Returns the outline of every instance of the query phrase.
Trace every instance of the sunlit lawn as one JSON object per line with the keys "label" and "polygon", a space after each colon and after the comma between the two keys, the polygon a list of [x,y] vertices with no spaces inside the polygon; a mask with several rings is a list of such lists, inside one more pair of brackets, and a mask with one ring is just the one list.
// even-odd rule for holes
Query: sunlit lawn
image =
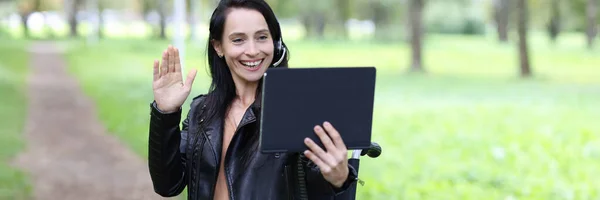
{"label": "sunlit lawn", "polygon": [[[525,80],[518,79],[517,52],[514,44],[498,44],[493,38],[433,35],[428,37],[424,53],[427,75],[410,75],[405,73],[409,64],[409,47],[405,44],[379,44],[363,42],[323,42],[289,41],[292,67],[361,66],[376,66],[378,70],[373,139],[384,147],[382,156],[376,159],[362,159],[360,177],[367,183],[359,188],[359,199],[503,199],[511,197],[522,199],[600,199],[600,89],[600,51],[586,51],[582,35],[568,35],[563,37],[555,47],[547,43],[546,36],[533,35],[531,58],[535,77]],[[167,41],[131,40],[107,40],[100,43],[86,46],[79,42],[63,43],[71,48],[67,57],[72,71],[82,81],[85,91],[96,100],[101,116],[110,131],[121,138],[144,158],[147,154],[149,105],[152,100],[151,79],[152,63],[168,45]],[[191,97],[207,91],[209,81],[204,60],[206,54],[204,45],[188,45],[185,71],[193,67],[200,70]]]}
{"label": "sunlit lawn", "polygon": [[26,88],[25,79],[27,71],[28,56],[24,50],[27,42],[21,41],[11,41],[4,39],[0,39],[0,54],[0,199],[12,199],[16,200],[25,199],[29,197],[31,189],[29,179],[23,171],[16,169],[11,165],[11,161],[18,153],[24,149],[24,144],[22,132],[24,128],[27,100],[25,91]]}

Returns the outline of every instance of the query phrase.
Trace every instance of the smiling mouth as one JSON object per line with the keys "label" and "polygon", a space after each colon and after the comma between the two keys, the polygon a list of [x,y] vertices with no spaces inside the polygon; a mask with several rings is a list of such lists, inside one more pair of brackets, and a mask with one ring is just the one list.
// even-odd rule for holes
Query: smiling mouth
{"label": "smiling mouth", "polygon": [[255,68],[259,66],[260,66],[260,65],[264,60],[265,59],[260,59],[262,60],[258,60],[249,62],[244,61],[240,61],[240,63],[246,67],[251,68]]}

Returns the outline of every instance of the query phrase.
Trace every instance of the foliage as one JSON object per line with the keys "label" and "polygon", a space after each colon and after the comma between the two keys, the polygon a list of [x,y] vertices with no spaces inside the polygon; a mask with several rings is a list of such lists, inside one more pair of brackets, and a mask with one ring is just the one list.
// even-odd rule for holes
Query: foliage
{"label": "foliage", "polygon": [[425,20],[427,31],[435,33],[464,34],[466,35],[485,34],[486,17],[482,11],[481,5],[478,5],[454,1],[438,1],[438,2],[427,4],[425,12]]}

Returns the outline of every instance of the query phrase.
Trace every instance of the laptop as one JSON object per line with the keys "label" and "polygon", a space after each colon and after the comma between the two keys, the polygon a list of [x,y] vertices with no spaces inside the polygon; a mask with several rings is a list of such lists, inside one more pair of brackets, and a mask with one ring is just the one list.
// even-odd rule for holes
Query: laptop
{"label": "laptop", "polygon": [[260,126],[260,148],[262,153],[287,152],[302,152],[308,149],[304,142],[304,138],[309,137],[325,150],[321,141],[312,128],[317,125],[321,125],[326,121],[330,122],[339,132],[348,150],[369,148],[371,141],[376,73],[375,67],[334,67],[330,68],[269,68],[264,75],[262,88]]}

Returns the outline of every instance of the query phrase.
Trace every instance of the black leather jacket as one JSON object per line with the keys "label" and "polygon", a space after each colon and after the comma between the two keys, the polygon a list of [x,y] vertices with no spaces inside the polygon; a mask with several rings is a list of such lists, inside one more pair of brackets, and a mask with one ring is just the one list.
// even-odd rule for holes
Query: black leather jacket
{"label": "black leather jacket", "polygon": [[[203,94],[193,99],[187,118],[183,122],[180,130],[181,109],[174,113],[163,113],[157,109],[154,102],[152,102],[149,132],[149,169],[155,192],[164,197],[178,196],[187,185],[189,200],[203,199],[213,199],[215,186],[221,159],[222,145],[222,121],[205,122],[200,114],[206,106],[202,104]],[[290,154],[278,153],[264,154],[257,150],[257,140],[249,139],[257,133],[257,116],[252,105],[245,113],[236,132],[231,141],[227,152],[224,166],[229,195],[232,200],[240,199],[275,200],[296,199],[297,190],[293,191],[298,179],[290,172],[297,154]],[[350,173],[346,182],[341,188],[335,188],[323,178],[317,167],[307,162],[302,162],[305,174],[306,191],[309,199],[339,199],[347,194],[348,187],[356,182],[356,171],[349,165]],[[203,128],[199,128],[202,123],[209,123]]]}

